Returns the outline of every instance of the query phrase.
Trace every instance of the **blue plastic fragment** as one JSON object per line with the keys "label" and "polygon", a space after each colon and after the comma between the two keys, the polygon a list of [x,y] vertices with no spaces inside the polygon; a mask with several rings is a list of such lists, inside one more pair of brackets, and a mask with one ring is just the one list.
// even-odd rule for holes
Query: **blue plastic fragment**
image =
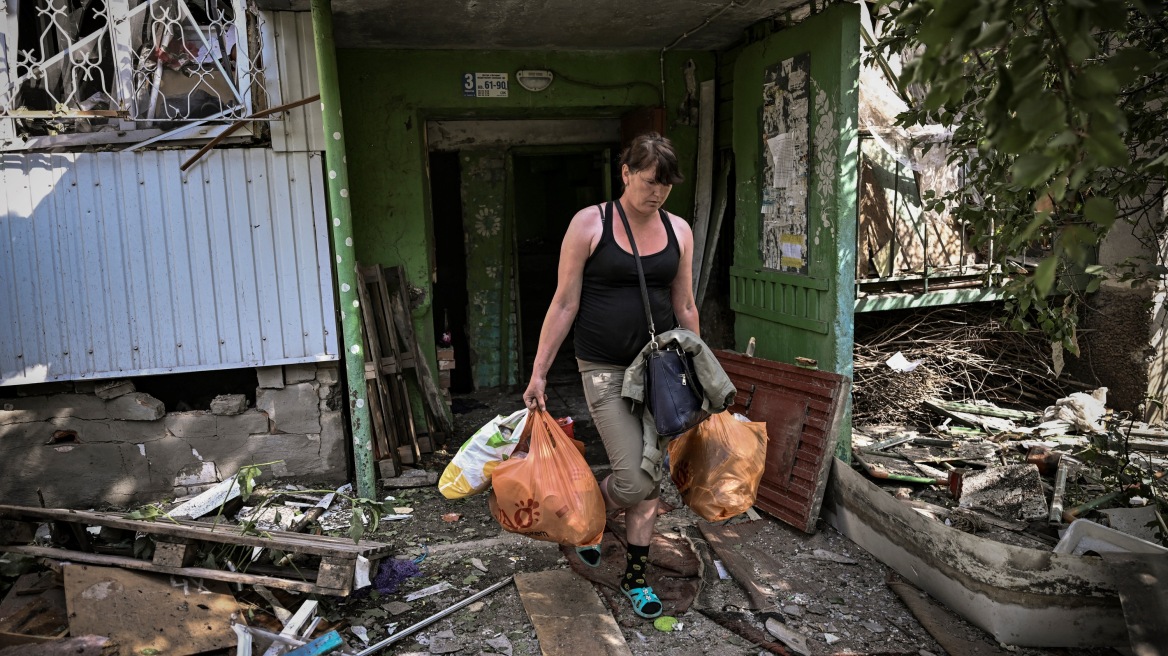
{"label": "blue plastic fragment", "polygon": [[342,645],[342,641],[337,631],[332,630],[304,645],[286,653],[285,656],[321,656],[333,651]]}

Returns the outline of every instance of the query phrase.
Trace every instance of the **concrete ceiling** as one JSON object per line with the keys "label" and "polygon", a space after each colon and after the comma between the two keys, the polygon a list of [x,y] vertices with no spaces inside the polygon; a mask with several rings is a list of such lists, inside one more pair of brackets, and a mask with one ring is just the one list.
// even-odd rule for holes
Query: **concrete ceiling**
{"label": "concrete ceiling", "polygon": [[[745,28],[758,21],[786,14],[797,7],[806,8],[807,0],[568,0],[340,0],[333,0],[335,40],[339,48],[584,50],[659,49],[669,46],[689,50],[719,50],[740,40]],[[262,0],[257,4],[266,9],[307,10],[308,0]]]}

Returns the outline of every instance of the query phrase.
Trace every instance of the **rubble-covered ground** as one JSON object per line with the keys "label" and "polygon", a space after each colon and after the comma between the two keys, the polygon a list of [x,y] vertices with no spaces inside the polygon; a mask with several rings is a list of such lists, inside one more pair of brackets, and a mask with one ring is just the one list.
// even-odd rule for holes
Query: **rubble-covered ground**
{"label": "rubble-covered ground", "polygon": [[[633,613],[627,601],[598,591],[614,616],[633,655],[678,654],[754,655],[768,652],[710,620],[699,609],[735,614],[766,636],[766,620],[781,621],[788,630],[805,638],[807,654],[938,654],[945,653],[886,584],[897,579],[895,572],[821,521],[816,534],[807,535],[763,514],[755,521],[762,525],[749,545],[771,555],[783,569],[758,580],[773,591],[768,609],[742,614],[749,600],[736,580],[719,578],[715,568],[705,568],[703,589],[691,609],[677,617],[675,629],[667,634]],[[361,591],[347,598],[320,597],[323,622],[317,632],[335,628],[344,637],[352,653],[426,619],[510,575],[569,567],[558,546],[505,532],[489,514],[486,493],[459,500],[446,500],[433,484],[421,487],[381,490],[381,500],[394,510],[366,532],[363,538],[391,545],[395,559],[416,563],[418,575],[404,579],[392,593]],[[493,594],[426,627],[378,653],[387,654],[540,654],[539,640],[514,585],[507,585]],[[520,407],[519,393],[486,392],[460,398],[456,422],[459,438],[445,450],[425,456],[416,468],[437,475],[443,471],[459,442],[497,414],[506,414]],[[252,507],[265,502],[279,510],[283,522],[322,494],[314,482],[281,480],[262,483],[247,502]],[[574,414],[576,437],[586,442],[588,460],[599,478],[607,473],[603,450],[579,399],[561,386],[548,402],[554,415]],[[657,519],[659,533],[683,535],[711,563],[710,550],[697,527],[699,518],[685,507],[672,483],[665,482],[662,499],[674,508]],[[976,653],[1051,654],[1093,656],[1114,650],[1041,650],[997,645],[987,634],[953,615],[950,634],[980,645]],[[235,592],[253,625],[280,630],[269,601],[245,586]],[[340,496],[320,523],[332,535],[348,535],[352,510],[347,500]],[[944,504],[942,486],[890,485],[888,491]],[[274,591],[275,596],[290,610],[312,596]],[[992,525],[979,528],[1017,539],[1018,533]],[[446,589],[413,600],[410,595],[439,585]],[[731,525],[753,521],[743,514],[728,521]],[[1023,535],[1027,547],[1043,544],[1041,540]]]}
{"label": "rubble-covered ground", "polygon": [[[428,617],[511,574],[569,567],[558,546],[503,532],[488,511],[486,494],[448,501],[432,486],[420,488],[385,490],[397,507],[410,508],[409,518],[384,522],[366,538],[392,544],[399,558],[421,559],[419,577],[407,579],[394,594],[367,596],[328,604],[327,617],[339,623],[364,627],[371,643]],[[815,535],[806,535],[764,514],[758,521],[764,524],[752,544],[787,566],[777,580],[767,581],[774,589],[773,607],[744,616],[762,631],[768,618],[780,618],[788,628],[806,637],[809,654],[945,654],[885,583],[897,574],[822,522]],[[538,640],[514,586],[507,586],[485,599],[422,630],[387,649],[384,653],[503,653],[540,654]],[[636,617],[623,597],[609,605],[633,654],[757,654],[767,652],[709,620],[697,608],[730,612],[747,606],[747,596],[733,579],[720,580],[714,571],[705,572],[705,585],[693,608],[677,618],[680,624],[669,634],[655,629],[652,622]],[[460,435],[467,436],[491,418],[519,407],[518,394],[486,393],[464,397],[456,421]],[[684,506],[672,483],[665,483],[662,499],[676,508],[658,518],[657,531],[684,534],[699,549],[707,549],[695,524],[701,519]],[[987,634],[953,615],[954,634],[982,645],[986,653],[1045,654],[1105,654],[1112,650],[1043,650],[997,646]],[[586,442],[589,461],[604,460],[595,432],[577,405],[576,437]],[[421,464],[424,470],[439,474],[452,456],[453,444],[449,452],[430,455]],[[453,586],[448,590],[411,602],[403,601],[410,593],[443,583]],[[349,626],[343,633],[354,647],[361,645]],[[559,399],[561,411],[572,411],[574,399]],[[592,468],[602,478],[608,467],[602,463]],[[728,523],[751,521],[743,514]],[[555,413],[557,398],[548,400]]]}

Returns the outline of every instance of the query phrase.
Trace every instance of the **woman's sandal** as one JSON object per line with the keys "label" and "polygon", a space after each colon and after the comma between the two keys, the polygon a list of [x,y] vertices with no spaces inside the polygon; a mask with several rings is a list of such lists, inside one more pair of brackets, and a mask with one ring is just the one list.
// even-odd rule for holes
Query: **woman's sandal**
{"label": "woman's sandal", "polygon": [[[622,592],[629,598],[632,603],[634,612],[641,617],[648,619],[652,619],[661,615],[663,608],[661,601],[653,591],[651,587],[646,587],[627,589],[621,587]],[[649,606],[649,610],[645,609]]]}
{"label": "woman's sandal", "polygon": [[602,556],[600,547],[596,545],[591,546],[577,547],[576,552],[583,563],[590,567],[596,568],[600,566]]}

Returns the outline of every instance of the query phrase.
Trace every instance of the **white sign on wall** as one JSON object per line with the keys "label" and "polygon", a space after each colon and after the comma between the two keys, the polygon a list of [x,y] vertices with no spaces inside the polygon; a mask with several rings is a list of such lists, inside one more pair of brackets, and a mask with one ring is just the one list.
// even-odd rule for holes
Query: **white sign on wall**
{"label": "white sign on wall", "polygon": [[508,98],[508,73],[478,73],[464,73],[462,80],[463,95],[468,97],[491,98]]}

